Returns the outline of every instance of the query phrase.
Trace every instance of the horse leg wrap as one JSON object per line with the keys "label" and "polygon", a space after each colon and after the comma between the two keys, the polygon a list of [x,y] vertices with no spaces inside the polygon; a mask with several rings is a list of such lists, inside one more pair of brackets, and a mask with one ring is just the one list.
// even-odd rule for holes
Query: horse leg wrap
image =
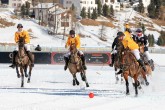
{"label": "horse leg wrap", "polygon": [[27,51],[27,54],[31,62],[32,68],[34,65],[34,58],[33,60],[32,55],[30,51]]}
{"label": "horse leg wrap", "polygon": [[86,56],[82,55],[80,56],[82,61],[82,65],[85,71],[87,68],[85,64],[85,57]]}

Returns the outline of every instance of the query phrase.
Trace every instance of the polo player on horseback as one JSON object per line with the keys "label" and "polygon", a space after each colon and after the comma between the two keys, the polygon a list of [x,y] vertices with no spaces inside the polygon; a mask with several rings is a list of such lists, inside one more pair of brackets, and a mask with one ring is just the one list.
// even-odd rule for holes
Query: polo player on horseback
{"label": "polo player on horseback", "polygon": [[[23,25],[22,24],[18,24],[17,27],[18,31],[16,32],[15,33],[15,43],[18,43],[19,42],[19,38],[22,37],[24,37],[25,41],[25,47],[27,55],[29,58],[31,62],[31,66],[34,67],[34,61],[32,57],[32,55],[30,51],[30,47],[29,42],[30,44],[30,39],[29,35],[27,31],[23,30]],[[16,65],[15,58],[18,52],[18,45],[13,52],[12,63],[12,65],[8,66],[14,69]]]}
{"label": "polo player on horseback", "polygon": [[[137,34],[134,36],[133,37],[134,41],[138,44],[139,44],[139,46],[145,45],[144,46],[144,54],[146,55],[149,65],[153,65],[153,61],[150,56],[148,49],[148,40],[147,36],[143,34],[142,29],[140,29],[140,28],[136,30]],[[153,71],[153,68],[152,69]]]}
{"label": "polo player on horseback", "polygon": [[[70,47],[71,44],[75,43],[76,44],[76,48],[79,49],[80,47],[80,37],[77,33],[76,35],[74,30],[70,30],[68,38],[66,43],[65,48]],[[67,52],[64,56],[64,59],[65,63],[64,70],[66,70],[67,69],[70,58],[71,53],[69,52],[71,51]],[[85,64],[85,57],[82,51],[78,50],[78,54],[80,57],[82,61],[82,66],[85,71],[87,68]]]}
{"label": "polo player on horseback", "polygon": [[139,49],[139,47],[137,43],[133,40],[129,32],[127,30],[126,32],[122,33],[124,32],[119,32],[118,31],[117,36],[119,40],[120,41],[121,41],[124,47],[125,48],[129,48],[134,55],[139,64],[143,69],[146,73],[146,68],[144,64],[144,63],[140,57],[140,53],[138,49]]}

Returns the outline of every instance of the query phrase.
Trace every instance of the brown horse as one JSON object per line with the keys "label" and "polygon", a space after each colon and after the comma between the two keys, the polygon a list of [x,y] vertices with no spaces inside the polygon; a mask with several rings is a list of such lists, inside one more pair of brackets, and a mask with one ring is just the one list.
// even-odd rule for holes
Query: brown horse
{"label": "brown horse", "polygon": [[[25,72],[25,77],[28,77],[28,79],[27,83],[30,83],[31,73],[32,70],[31,63],[28,56],[27,55],[24,45],[25,44],[25,40],[24,37],[20,37],[19,39],[18,46],[19,50],[18,48],[18,53],[15,58],[16,66],[17,77],[20,78],[20,74],[21,76],[21,87],[24,87],[24,74]],[[29,65],[29,76],[27,73],[27,69]],[[19,70],[19,66],[20,68],[20,73]],[[34,60],[34,56],[33,54],[33,58]]]}
{"label": "brown horse", "polygon": [[73,44],[75,43],[71,44],[70,49],[71,54],[69,60],[70,58],[68,66],[69,70],[73,77],[73,86],[75,86],[75,84],[79,85],[79,81],[77,80],[76,73],[80,72],[82,80],[85,81],[86,85],[86,87],[89,87],[89,85],[87,81],[86,75],[86,71],[84,70],[82,66],[82,62],[77,49],[75,44]]}
{"label": "brown horse", "polygon": [[[137,88],[139,85],[140,84],[138,80],[138,76],[142,73],[140,72],[143,71],[142,67],[140,66],[135,57],[132,53],[128,48],[126,49],[125,50],[123,46],[122,48],[120,50],[122,54],[121,55],[121,63],[120,67],[122,68],[123,74],[126,84],[126,93],[127,95],[131,94],[129,92],[129,87],[128,76],[130,76],[132,78],[133,84],[135,88],[135,96],[139,95],[138,94],[138,90]],[[122,44],[122,43],[120,41],[120,45],[124,46]]]}

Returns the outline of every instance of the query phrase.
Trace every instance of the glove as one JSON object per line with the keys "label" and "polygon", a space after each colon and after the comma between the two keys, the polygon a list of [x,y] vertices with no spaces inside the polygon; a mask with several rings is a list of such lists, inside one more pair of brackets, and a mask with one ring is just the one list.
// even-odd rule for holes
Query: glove
{"label": "glove", "polygon": [[67,48],[67,45],[65,45],[65,48]]}
{"label": "glove", "polygon": [[112,52],[113,54],[117,53],[117,50],[113,50]]}

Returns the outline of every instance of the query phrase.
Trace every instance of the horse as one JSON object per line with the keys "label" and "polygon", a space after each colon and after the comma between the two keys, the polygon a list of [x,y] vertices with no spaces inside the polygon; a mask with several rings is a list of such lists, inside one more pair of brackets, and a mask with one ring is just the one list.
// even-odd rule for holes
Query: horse
{"label": "horse", "polygon": [[127,48],[125,49],[122,43],[121,41],[120,44],[121,45],[122,45],[120,48],[121,53],[121,57],[120,68],[122,69],[124,78],[126,83],[126,95],[127,95],[131,94],[129,92],[129,86],[128,77],[129,75],[132,79],[135,90],[135,96],[138,96],[138,89],[137,89],[140,84],[138,80],[138,77],[141,73],[141,71],[144,71],[137,61],[135,57],[131,51]]}
{"label": "horse", "polygon": [[[122,46],[117,44],[116,47],[117,53],[114,54],[114,68],[115,72],[116,84],[118,83],[119,79],[118,75],[121,74],[121,84],[123,81],[123,73],[120,73],[120,64],[121,55],[121,51],[117,51],[122,47],[119,46]],[[118,70],[119,68],[119,71],[116,70]]]}
{"label": "horse", "polygon": [[[24,48],[25,41],[24,37],[19,37],[18,48],[18,53],[15,58],[16,65],[16,69],[17,77],[20,78],[20,74],[21,72],[21,87],[24,87],[24,74],[25,72],[25,77],[28,77],[27,83],[30,83],[32,68],[31,63],[28,56],[27,55],[25,47]],[[29,66],[29,74],[27,74],[27,69]],[[19,71],[19,66],[20,67],[20,73]],[[34,56],[33,54],[33,58],[34,60]]]}
{"label": "horse", "polygon": [[70,56],[68,66],[69,70],[73,77],[73,86],[77,85],[75,84],[79,85],[79,81],[77,80],[76,73],[80,72],[81,78],[84,82],[85,80],[86,86],[86,87],[90,87],[89,86],[86,76],[86,72],[83,68],[82,65],[82,61],[80,57],[79,53],[76,47],[75,43],[72,43],[70,47],[70,51],[71,55]]}

